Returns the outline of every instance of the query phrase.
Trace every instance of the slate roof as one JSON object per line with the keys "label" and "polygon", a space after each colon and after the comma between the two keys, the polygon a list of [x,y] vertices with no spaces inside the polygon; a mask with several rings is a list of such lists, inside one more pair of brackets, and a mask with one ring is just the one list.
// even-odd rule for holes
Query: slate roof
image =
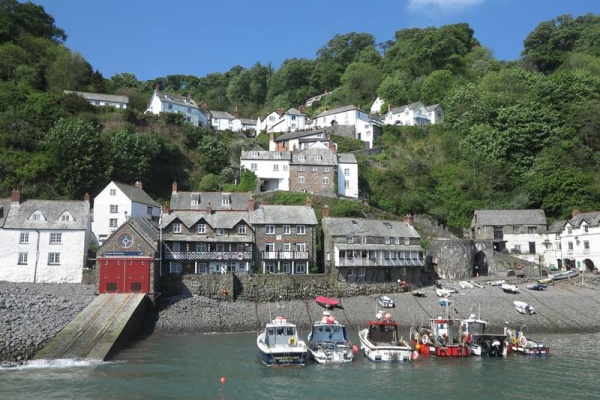
{"label": "slate roof", "polygon": [[86,92],[72,91],[65,90],[64,93],[67,94],[75,94],[87,100],[96,100],[101,101],[122,103],[129,104],[129,96],[106,94]]}
{"label": "slate roof", "polygon": [[[183,192],[179,191],[171,194],[170,209],[175,211],[180,210],[193,210],[204,211],[210,202],[212,210],[217,211],[242,211],[247,209],[248,201],[252,194],[245,192],[242,193],[238,192],[227,193],[223,192]],[[222,203],[223,196],[228,196],[231,204],[223,205]],[[198,204],[192,205],[192,199]]]}
{"label": "slate roof", "polygon": [[398,114],[403,112],[407,109],[414,109],[418,106],[420,105],[424,105],[423,103],[419,101],[420,102],[414,102],[407,105],[400,106],[400,107],[393,108],[388,112],[392,112],[394,114]]}
{"label": "slate roof", "polygon": [[547,232],[548,234],[557,233],[561,233],[563,230],[566,223],[566,221],[564,220],[558,220],[560,221],[556,221],[548,228]]}
{"label": "slate roof", "polygon": [[600,211],[594,211],[596,212],[591,212],[579,213],[574,217],[566,221],[575,227],[578,227],[585,221],[588,225],[593,226],[598,226],[600,223]]}
{"label": "slate roof", "polygon": [[[330,166],[337,165],[337,155],[321,142],[314,143],[315,144],[296,153],[292,153],[292,158],[290,164],[297,165],[317,165]],[[304,160],[301,158],[304,157]]]}
{"label": "slate roof", "polygon": [[427,106],[426,109],[428,112],[431,111],[432,111],[439,107],[442,108],[440,104],[435,104],[433,105]]}
{"label": "slate roof", "polygon": [[348,218],[327,217],[322,219],[321,223],[325,233],[332,237],[341,236],[370,236],[383,237],[387,236],[392,237],[420,237],[415,228],[403,221],[390,221],[370,219]]}
{"label": "slate roof", "polygon": [[189,107],[193,108],[200,109],[196,102],[191,98],[187,96],[183,96],[156,91],[155,93],[162,102],[177,104],[185,107]]}
{"label": "slate roof", "polygon": [[544,210],[540,209],[526,210],[475,210],[473,221],[471,226],[495,226],[518,225],[545,225],[547,224]]}
{"label": "slate roof", "polygon": [[[85,201],[34,200],[25,200],[20,203],[18,207],[13,206],[9,206],[4,210],[5,216],[3,228],[8,229],[13,229],[78,230],[87,230],[90,217],[90,207],[89,202]],[[42,213],[47,221],[37,220],[29,220],[31,215],[38,210]],[[75,221],[61,221],[60,216],[67,210]],[[5,213],[8,209],[8,214]]]}
{"label": "slate roof", "polygon": [[178,220],[189,228],[195,224],[202,220],[213,228],[232,229],[242,221],[248,223],[250,219],[248,211],[217,212],[209,214],[203,211],[186,211],[182,212],[173,212],[167,215],[163,215],[161,226],[164,228],[176,220]]}
{"label": "slate roof", "polygon": [[230,114],[224,111],[217,111],[211,110],[210,113],[211,113],[213,118],[222,119],[233,120],[236,118]]}
{"label": "slate roof", "polygon": [[318,118],[336,114],[344,112],[356,110],[363,112],[359,108],[353,105],[347,105],[349,106],[344,106],[325,111],[313,117],[313,119],[317,119]]}
{"label": "slate roof", "polygon": [[[240,158],[242,160],[285,160],[290,161],[292,157],[291,152],[287,151],[267,151],[260,149],[254,149],[249,151],[242,151]],[[258,156],[253,154],[258,153]],[[281,154],[276,156],[276,153]]]}
{"label": "slate roof", "polygon": [[9,199],[0,199],[0,229],[4,224],[4,222],[9,210],[11,202],[11,201],[10,197]]}
{"label": "slate roof", "polygon": [[280,225],[286,224],[317,225],[317,219],[313,208],[308,206],[272,205],[262,205],[250,214],[250,222],[254,225],[265,225],[269,224]]}
{"label": "slate roof", "polygon": [[136,203],[148,205],[156,207],[161,207],[159,203],[154,200],[141,188],[131,185],[119,182],[113,181],[113,182],[131,201]]}
{"label": "slate roof", "polygon": [[319,138],[326,141],[327,135],[323,129],[318,130],[299,131],[289,132],[284,134],[274,139],[275,142],[295,139],[302,138],[309,136],[314,136],[316,137],[318,133],[323,133],[323,136]]}
{"label": "slate roof", "polygon": [[149,243],[153,244],[158,241],[159,237],[159,233],[158,224],[154,221],[152,221],[140,215],[137,215],[131,219],[131,223],[136,231],[140,232],[148,241]]}
{"label": "slate roof", "polygon": [[337,155],[338,163],[347,164],[357,164],[357,162],[356,158],[354,154],[346,153],[338,153]]}

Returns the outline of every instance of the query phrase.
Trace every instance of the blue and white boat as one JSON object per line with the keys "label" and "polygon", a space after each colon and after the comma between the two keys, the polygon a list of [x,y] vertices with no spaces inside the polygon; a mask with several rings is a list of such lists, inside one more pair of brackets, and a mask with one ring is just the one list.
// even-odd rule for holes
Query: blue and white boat
{"label": "blue and white boat", "polygon": [[352,361],[358,349],[348,338],[346,327],[335,319],[329,311],[324,311],[321,320],[315,321],[309,334],[307,340],[309,351],[315,361],[321,364],[338,363],[347,363]]}
{"label": "blue and white boat", "polygon": [[289,322],[283,316],[279,316],[267,324],[264,331],[259,334],[257,338],[257,346],[262,360],[267,366],[276,365],[306,365],[308,350],[305,342],[299,339],[299,337],[296,325]]}
{"label": "blue and white boat", "polygon": [[553,274],[549,274],[548,276],[554,281],[566,279],[578,276],[580,272],[576,269],[571,269],[569,270],[560,272]]}

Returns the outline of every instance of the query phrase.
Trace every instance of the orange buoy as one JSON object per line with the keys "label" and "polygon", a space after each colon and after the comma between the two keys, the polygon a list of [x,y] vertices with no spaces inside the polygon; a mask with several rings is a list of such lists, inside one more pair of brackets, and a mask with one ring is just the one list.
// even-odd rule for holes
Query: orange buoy
{"label": "orange buoy", "polygon": [[225,377],[221,377],[220,379],[220,383],[223,384],[226,382],[226,378]]}
{"label": "orange buoy", "polygon": [[353,354],[358,354],[359,350],[358,346],[357,345],[353,345],[352,348]]}

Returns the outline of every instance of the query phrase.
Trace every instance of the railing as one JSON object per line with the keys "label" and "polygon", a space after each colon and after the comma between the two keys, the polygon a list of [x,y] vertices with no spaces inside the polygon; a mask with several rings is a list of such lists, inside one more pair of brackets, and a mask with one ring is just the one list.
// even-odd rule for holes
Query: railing
{"label": "railing", "polygon": [[388,267],[419,266],[424,266],[424,259],[408,259],[374,258],[341,258],[335,267],[375,267],[379,266]]}
{"label": "railing", "polygon": [[253,258],[251,251],[247,251],[237,252],[233,251],[223,252],[180,252],[166,251],[164,255],[165,259],[170,260],[185,260],[189,261],[204,260],[244,261],[251,261]]}
{"label": "railing", "polygon": [[263,251],[262,256],[263,260],[309,260],[309,253],[306,251],[272,251],[274,252]]}

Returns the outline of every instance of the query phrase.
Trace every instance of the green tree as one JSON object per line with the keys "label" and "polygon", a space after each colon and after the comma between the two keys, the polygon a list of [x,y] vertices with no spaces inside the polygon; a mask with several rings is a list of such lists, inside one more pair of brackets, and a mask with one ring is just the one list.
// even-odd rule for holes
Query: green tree
{"label": "green tree", "polygon": [[221,143],[221,142],[213,138],[207,137],[203,137],[197,147],[197,152],[200,157],[199,165],[205,173],[218,175],[221,171],[223,169],[229,166],[229,159],[227,150]]}

